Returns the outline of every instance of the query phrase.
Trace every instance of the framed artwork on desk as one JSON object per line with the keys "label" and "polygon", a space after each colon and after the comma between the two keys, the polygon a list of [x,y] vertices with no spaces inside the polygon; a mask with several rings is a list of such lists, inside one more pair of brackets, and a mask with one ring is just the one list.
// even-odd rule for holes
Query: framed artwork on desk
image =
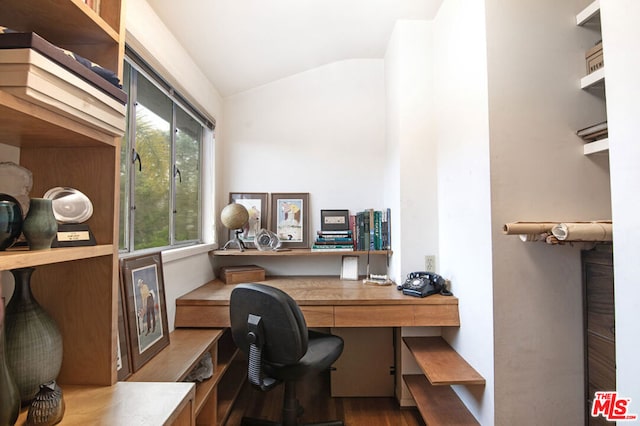
{"label": "framed artwork on desk", "polygon": [[169,344],[169,333],[165,299],[162,264],[160,252],[131,258],[126,258],[121,261],[123,282],[123,293],[126,319],[128,323],[128,331],[132,373],[136,372],[147,362]]}
{"label": "framed artwork on desk", "polygon": [[[249,213],[249,221],[245,226],[242,233],[237,236],[246,245],[253,245],[255,237],[259,230],[268,227],[268,193],[245,193],[233,192],[229,194],[229,203],[237,203],[243,205]],[[229,235],[229,240],[234,237],[235,230],[230,230]]]}
{"label": "framed artwork on desk", "polygon": [[282,246],[288,248],[308,248],[309,244],[308,237],[309,193],[271,193],[271,229],[278,237],[282,243]]}

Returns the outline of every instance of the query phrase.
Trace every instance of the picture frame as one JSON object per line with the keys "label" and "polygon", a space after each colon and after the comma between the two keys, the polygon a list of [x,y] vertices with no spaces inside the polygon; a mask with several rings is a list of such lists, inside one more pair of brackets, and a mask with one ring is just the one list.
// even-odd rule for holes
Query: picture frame
{"label": "picture frame", "polygon": [[120,280],[118,288],[118,314],[117,345],[117,352],[116,363],[117,377],[118,381],[124,381],[132,374],[131,367],[131,361],[127,322],[124,313],[125,311],[123,294],[123,287],[122,274],[120,274]]}
{"label": "picture frame", "polygon": [[321,231],[349,231],[349,210],[344,209],[336,210],[331,210],[321,209]]}
{"label": "picture frame", "polygon": [[[269,212],[268,203],[268,193],[251,193],[231,192],[229,195],[229,203],[237,203],[242,205],[249,211],[249,220],[242,233],[237,236],[246,246],[254,245],[255,236],[260,229],[269,227],[268,216]],[[229,230],[229,240],[235,236],[235,230]]]}
{"label": "picture frame", "polygon": [[271,193],[271,231],[275,233],[282,243],[282,247],[293,248],[309,248],[308,234],[309,232],[308,226],[309,211],[309,193]]}
{"label": "picture frame", "polygon": [[125,315],[128,326],[128,342],[130,350],[131,366],[132,373],[134,373],[170,343],[165,297],[162,262],[160,252],[130,258],[126,258],[121,261]]}

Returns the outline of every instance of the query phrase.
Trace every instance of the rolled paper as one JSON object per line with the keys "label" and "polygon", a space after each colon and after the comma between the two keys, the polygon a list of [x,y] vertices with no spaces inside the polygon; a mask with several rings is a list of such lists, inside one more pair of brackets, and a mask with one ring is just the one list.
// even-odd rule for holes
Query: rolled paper
{"label": "rolled paper", "polygon": [[514,222],[512,223],[508,223],[503,226],[503,233],[510,235],[516,234],[520,235],[523,234],[527,235],[536,234],[550,233],[553,227],[559,223],[557,222]]}
{"label": "rolled paper", "polygon": [[523,242],[535,241],[539,241],[541,239],[541,235],[539,234],[520,234],[519,237]]}
{"label": "rolled paper", "polygon": [[560,241],[612,241],[612,224],[607,222],[593,222],[591,223],[560,223],[554,226],[551,233]]}

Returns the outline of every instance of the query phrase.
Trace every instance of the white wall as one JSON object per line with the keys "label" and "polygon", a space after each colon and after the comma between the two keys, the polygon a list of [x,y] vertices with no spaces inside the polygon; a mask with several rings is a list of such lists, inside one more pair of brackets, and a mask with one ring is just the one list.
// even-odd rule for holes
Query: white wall
{"label": "white wall", "polygon": [[435,82],[437,105],[436,109],[439,230],[441,273],[450,280],[453,293],[458,297],[461,327],[456,331],[443,327],[443,335],[449,342],[486,380],[486,386],[456,387],[456,391],[482,425],[492,425],[494,420],[493,331],[491,208],[487,71],[484,2],[477,0],[445,0],[435,20]]}
{"label": "white wall", "polygon": [[394,280],[399,281],[411,271],[425,270],[424,255],[438,255],[438,216],[436,160],[437,152],[433,128],[434,102],[431,22],[419,20],[401,20],[396,23],[385,54],[385,78],[387,130],[386,134],[387,156],[385,199],[392,208],[394,219],[392,233],[395,253],[392,260],[394,267]]}
{"label": "white wall", "polygon": [[620,397],[631,398],[630,413],[640,415],[640,364],[640,322],[638,313],[640,309],[640,288],[638,284],[640,265],[637,259],[640,236],[638,217],[640,202],[638,187],[640,180],[640,146],[638,142],[640,109],[638,101],[640,94],[640,57],[637,53],[637,43],[640,38],[640,27],[637,22],[640,15],[640,3],[634,0],[601,0],[601,10],[607,93],[607,113],[609,126],[613,222],[614,226],[614,263],[615,285],[617,389]]}
{"label": "white wall", "polygon": [[[310,240],[320,227],[320,209],[348,209],[354,212],[368,208],[386,208],[383,195],[385,154],[384,62],[380,59],[358,59],[332,63],[225,98],[225,121],[222,134],[221,170],[218,176],[223,185],[218,200],[221,206],[228,203],[228,192],[308,192],[310,196]],[[270,259],[263,265],[269,274],[323,274],[334,275],[339,273],[339,258],[315,259],[299,259],[294,263],[289,260]]]}
{"label": "white wall", "polygon": [[582,277],[580,255],[581,244],[550,246],[543,243],[522,243],[517,237],[501,235],[504,223],[519,220],[557,220],[561,221],[607,219],[611,217],[607,157],[586,157],[582,154],[583,142],[574,134],[577,129],[600,121],[604,116],[602,101],[592,94],[579,89],[578,81],[585,73],[584,53],[594,42],[595,35],[575,25],[575,16],[588,2],[581,0],[562,1],[544,0],[517,2],[486,0],[486,23],[491,175],[491,221],[487,229],[492,240],[495,383],[495,424],[516,424],[526,418],[533,424],[584,425]]}

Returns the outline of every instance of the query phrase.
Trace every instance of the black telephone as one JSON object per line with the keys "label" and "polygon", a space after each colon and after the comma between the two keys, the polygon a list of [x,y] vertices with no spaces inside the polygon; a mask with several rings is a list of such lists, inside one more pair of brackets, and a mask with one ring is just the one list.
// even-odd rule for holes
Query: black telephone
{"label": "black telephone", "polygon": [[424,297],[438,293],[449,296],[453,294],[446,289],[445,284],[445,279],[441,276],[437,274],[429,272],[413,272],[408,274],[407,278],[403,284],[397,286],[397,290],[402,290],[403,294],[419,297]]}

